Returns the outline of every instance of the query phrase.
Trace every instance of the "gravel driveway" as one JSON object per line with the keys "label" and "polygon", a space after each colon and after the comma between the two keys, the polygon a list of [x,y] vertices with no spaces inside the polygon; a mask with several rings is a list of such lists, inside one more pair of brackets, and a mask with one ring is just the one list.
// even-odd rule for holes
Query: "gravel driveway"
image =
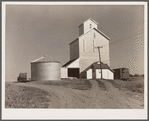
{"label": "gravel driveway", "polygon": [[113,87],[111,83],[107,81],[103,80],[101,80],[102,82],[105,86],[106,90],[99,88],[97,81],[93,80],[90,80],[91,85],[92,83],[92,88],[89,90],[80,90],[69,88],[61,87],[59,86],[43,85],[28,83],[16,83],[16,85],[31,87],[32,87],[44,90],[44,91],[51,92],[49,93],[53,95],[50,97],[49,97],[51,101],[49,103],[49,108],[81,108],[86,109],[84,108],[91,109],[124,109],[139,108],[137,109],[143,108],[142,104],[143,103],[138,101],[140,100],[130,98],[130,97],[123,92],[118,90],[118,88]]}

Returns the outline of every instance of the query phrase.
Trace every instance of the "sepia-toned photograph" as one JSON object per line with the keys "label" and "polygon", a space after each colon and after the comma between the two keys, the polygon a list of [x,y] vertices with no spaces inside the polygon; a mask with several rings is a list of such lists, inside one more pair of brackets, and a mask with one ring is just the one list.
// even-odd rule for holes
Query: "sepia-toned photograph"
{"label": "sepia-toned photograph", "polygon": [[[16,115],[6,114],[14,111],[21,113],[16,119],[20,117],[25,117],[21,111],[27,113],[33,110],[38,111],[50,111],[54,110],[58,111],[57,116],[52,115],[52,119],[60,119],[61,113],[66,111],[71,111],[72,118],[80,118],[80,116],[93,119],[100,119],[99,112],[104,112],[103,116],[107,113],[106,118],[110,117],[113,118],[116,114],[113,115],[108,113],[109,109],[113,113],[118,110],[123,111],[129,109],[126,113],[126,118],[128,111],[136,111],[133,109],[137,109],[135,115],[128,114],[131,117],[135,116],[139,119],[146,116],[147,118],[147,112],[146,108],[147,104],[147,43],[147,2],[142,2],[138,3],[132,2],[115,3],[89,2],[80,3],[74,2],[45,2],[30,2],[3,2],[2,21],[3,30],[2,47],[3,71],[2,90],[3,88],[2,99],[3,117],[6,119],[14,119]],[[93,111],[92,116],[88,115],[88,111]],[[32,112],[31,116],[27,115],[29,119],[35,114]],[[45,114],[41,113],[45,120]],[[138,110],[140,115],[136,114]],[[67,117],[66,113],[64,117]]]}

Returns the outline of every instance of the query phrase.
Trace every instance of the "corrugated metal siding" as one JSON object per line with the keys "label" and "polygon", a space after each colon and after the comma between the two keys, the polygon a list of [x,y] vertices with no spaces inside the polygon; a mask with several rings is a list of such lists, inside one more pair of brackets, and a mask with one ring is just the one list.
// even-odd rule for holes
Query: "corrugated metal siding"
{"label": "corrugated metal siding", "polygon": [[55,62],[43,63],[39,62],[41,63],[31,63],[31,80],[37,80],[35,81],[42,80],[60,80],[61,76],[60,74],[60,70],[61,66],[60,63]]}

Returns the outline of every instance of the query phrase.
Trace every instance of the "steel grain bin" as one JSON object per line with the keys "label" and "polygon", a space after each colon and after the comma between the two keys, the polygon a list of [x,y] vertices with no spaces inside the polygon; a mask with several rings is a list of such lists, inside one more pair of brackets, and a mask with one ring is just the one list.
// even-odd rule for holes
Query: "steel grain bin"
{"label": "steel grain bin", "polygon": [[31,62],[31,80],[34,81],[45,80],[43,81],[54,80],[60,80],[61,77],[60,76],[61,74],[60,73],[61,65],[59,61],[56,61],[52,59],[48,58],[45,56],[42,57]]}

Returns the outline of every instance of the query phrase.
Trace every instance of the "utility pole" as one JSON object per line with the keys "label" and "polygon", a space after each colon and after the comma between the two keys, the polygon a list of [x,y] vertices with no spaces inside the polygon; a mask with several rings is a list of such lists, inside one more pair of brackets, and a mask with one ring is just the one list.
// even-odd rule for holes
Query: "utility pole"
{"label": "utility pole", "polygon": [[102,73],[102,69],[101,58],[100,52],[100,48],[103,48],[103,46],[99,46],[94,48],[98,48],[99,55],[99,59],[101,71],[101,79],[103,79]]}

